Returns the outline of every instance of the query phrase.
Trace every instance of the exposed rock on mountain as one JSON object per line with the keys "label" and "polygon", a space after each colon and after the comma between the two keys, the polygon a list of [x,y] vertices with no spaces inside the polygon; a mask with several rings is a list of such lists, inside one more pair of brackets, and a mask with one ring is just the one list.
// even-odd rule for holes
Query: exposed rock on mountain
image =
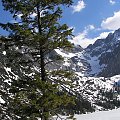
{"label": "exposed rock on mountain", "polygon": [[96,57],[96,58],[99,62],[98,61],[98,65],[100,65],[101,71],[100,69],[98,73],[96,73],[97,76],[101,76],[108,77],[115,75],[120,74],[120,52],[119,54],[120,48],[120,29],[119,29],[114,32],[115,33],[111,33],[104,39],[100,39],[96,41],[93,45],[89,45],[86,49],[86,54],[89,54],[91,58],[95,57]]}
{"label": "exposed rock on mountain", "polygon": [[[120,74],[120,51],[120,28],[113,33],[111,33],[104,39],[99,39],[92,45],[90,45],[85,49],[78,45],[79,46],[74,45],[73,49],[69,51],[56,49],[56,50],[52,52],[50,56],[54,58],[60,56],[64,58],[64,61],[59,62],[59,64],[52,64],[51,68],[52,67],[54,66],[55,70],[56,69],[62,68],[67,70],[72,71],[80,75],[81,76],[93,76],[106,77],[110,77],[114,75]],[[56,67],[57,65],[57,68]]]}

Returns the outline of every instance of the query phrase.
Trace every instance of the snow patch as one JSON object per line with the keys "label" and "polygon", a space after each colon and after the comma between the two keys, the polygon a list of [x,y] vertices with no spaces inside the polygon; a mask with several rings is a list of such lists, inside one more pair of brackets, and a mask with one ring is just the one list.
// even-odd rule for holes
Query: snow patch
{"label": "snow patch", "polygon": [[105,52],[112,52],[112,50],[110,49]]}
{"label": "snow patch", "polygon": [[113,82],[117,82],[120,81],[120,75],[114,75],[116,76],[111,77],[111,81]]}
{"label": "snow patch", "polygon": [[5,102],[0,96],[0,103],[5,103]]}
{"label": "snow patch", "polygon": [[75,56],[75,54],[71,53],[65,53],[63,52],[59,49],[55,49],[56,52],[63,57],[65,57],[70,58]]}
{"label": "snow patch", "polygon": [[90,74],[95,74],[95,75],[101,71],[101,67],[99,63],[100,61],[99,62],[98,57],[94,56],[96,57],[91,57],[89,58],[91,59],[87,60],[91,67],[91,71]]}

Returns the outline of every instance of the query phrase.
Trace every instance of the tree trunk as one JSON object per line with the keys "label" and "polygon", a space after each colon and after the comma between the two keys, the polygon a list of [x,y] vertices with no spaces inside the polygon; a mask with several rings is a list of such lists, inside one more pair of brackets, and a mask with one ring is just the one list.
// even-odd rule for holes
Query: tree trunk
{"label": "tree trunk", "polygon": [[[39,43],[40,47],[39,45],[40,49],[40,64],[41,74],[40,72],[41,79],[42,81],[46,81],[45,77],[46,77],[45,71],[45,67],[44,54],[42,46],[43,46],[43,42],[40,41]],[[39,34],[42,35],[41,26],[40,13],[39,6],[38,4],[37,9],[38,22],[38,26]]]}

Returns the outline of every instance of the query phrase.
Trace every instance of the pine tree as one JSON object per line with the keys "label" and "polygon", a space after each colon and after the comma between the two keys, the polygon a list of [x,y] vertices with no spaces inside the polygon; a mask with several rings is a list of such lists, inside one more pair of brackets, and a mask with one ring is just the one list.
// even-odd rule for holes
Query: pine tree
{"label": "pine tree", "polygon": [[[72,4],[72,0],[2,0],[3,5],[6,10],[10,11],[13,16],[17,22],[15,23],[0,24],[2,28],[10,32],[9,37],[1,39],[3,48],[1,49],[7,53],[5,54],[1,54],[4,61],[0,62],[6,66],[2,68],[5,72],[1,73],[1,77],[2,81],[5,85],[1,86],[7,86],[3,89],[6,89],[0,91],[3,98],[5,102],[1,107],[2,108],[1,119],[8,120],[10,119],[15,120],[34,120],[40,117],[42,120],[46,120],[53,115],[57,115],[60,111],[62,107],[74,101],[66,89],[68,87],[72,84],[71,78],[72,74],[67,71],[59,70],[48,71],[46,66],[49,62],[48,56],[54,49],[58,49],[67,47],[71,47],[71,45],[68,41],[68,39],[72,34],[72,30],[67,28],[69,27],[66,24],[62,25],[58,22],[62,14],[61,5],[65,5],[68,6]],[[11,69],[8,71],[3,68],[7,67]],[[11,82],[5,82],[7,78]]]}

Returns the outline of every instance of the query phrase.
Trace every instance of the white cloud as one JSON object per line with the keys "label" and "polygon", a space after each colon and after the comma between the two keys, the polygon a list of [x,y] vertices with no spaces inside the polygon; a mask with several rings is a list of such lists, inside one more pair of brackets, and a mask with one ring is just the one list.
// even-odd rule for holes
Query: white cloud
{"label": "white cloud", "polygon": [[88,26],[84,28],[86,29],[82,32],[78,33],[79,34],[72,39],[74,40],[70,40],[72,43],[81,45],[83,48],[87,47],[88,45],[94,42],[92,39],[88,39],[87,36],[89,31],[93,30],[96,28],[92,25],[88,25]]}
{"label": "white cloud", "polygon": [[86,38],[80,39],[80,37],[79,39],[80,35],[78,36],[79,40],[77,42],[77,39],[74,43],[74,44],[78,44],[82,47],[85,48],[89,45],[94,43],[96,41],[94,39],[90,39],[85,37]]}
{"label": "white cloud", "polygon": [[102,39],[107,37],[109,33],[113,32],[114,31],[106,32],[102,32],[98,37],[92,38],[88,38],[88,34],[90,31],[95,29],[96,28],[92,25],[90,25],[84,28],[86,29],[84,31],[79,33],[78,35],[73,38],[73,40],[71,40],[72,43],[81,45],[84,49],[85,48],[90,44],[92,44],[98,39]]}
{"label": "white cloud", "polygon": [[112,17],[108,17],[108,18],[102,21],[101,26],[103,29],[114,30],[118,29],[119,27],[120,29],[120,11],[116,12],[114,12],[114,15]]}
{"label": "white cloud", "polygon": [[84,9],[86,5],[85,4],[83,0],[79,0],[77,4],[77,5],[72,6],[73,10],[73,13],[78,12],[79,12],[83,9]]}
{"label": "white cloud", "polygon": [[94,30],[95,28],[95,26],[93,25],[87,25],[89,26],[85,27],[85,31],[87,31],[87,32],[91,30]]}
{"label": "white cloud", "polygon": [[109,0],[110,4],[113,5],[116,3],[114,0]]}
{"label": "white cloud", "polygon": [[102,32],[98,37],[94,38],[95,42],[97,39],[102,39],[107,37],[109,33],[113,33],[115,31],[111,31],[109,32]]}

